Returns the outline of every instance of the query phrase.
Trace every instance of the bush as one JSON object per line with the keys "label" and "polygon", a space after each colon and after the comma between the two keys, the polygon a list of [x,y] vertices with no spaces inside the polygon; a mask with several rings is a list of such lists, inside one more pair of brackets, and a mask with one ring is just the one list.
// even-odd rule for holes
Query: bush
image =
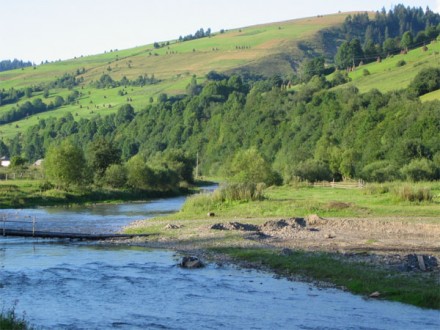
{"label": "bush", "polygon": [[440,68],[425,68],[420,71],[415,77],[409,86],[409,90],[413,92],[418,96],[420,96],[436,90],[440,88]]}
{"label": "bush", "polygon": [[432,161],[425,158],[415,159],[401,169],[401,172],[406,179],[411,181],[415,181],[434,180],[436,176],[436,167]]}
{"label": "bush", "polygon": [[363,76],[369,76],[370,75],[370,71],[367,69],[363,69]]}
{"label": "bush", "polygon": [[250,148],[252,149],[238,151],[224,171],[232,182],[241,183],[251,183],[255,184],[260,183],[264,183],[269,186],[272,185],[277,185],[282,183],[282,179],[279,174],[272,170],[271,166],[260,154],[255,148]]}
{"label": "bush", "polygon": [[213,193],[213,198],[214,202],[235,201],[247,201],[262,200],[264,197],[264,191],[265,185],[262,183],[257,184],[255,183],[234,183],[222,186]]}
{"label": "bush", "polygon": [[405,65],[406,65],[406,61],[404,60],[399,60],[396,65],[397,67],[401,67]]}
{"label": "bush", "polygon": [[293,172],[293,176],[309,182],[324,181],[328,181],[332,180],[331,172],[327,164],[324,163],[324,162],[312,159],[310,159],[300,163],[294,168]]}
{"label": "bush", "polygon": [[394,193],[399,198],[404,201],[417,202],[428,201],[432,201],[433,197],[433,195],[430,189],[428,188],[420,188],[414,187],[407,185],[406,185],[399,187],[395,188]]}
{"label": "bush", "polygon": [[361,178],[367,181],[374,182],[383,182],[396,180],[400,178],[399,170],[397,166],[389,161],[381,160],[382,161],[377,161],[369,164],[365,166],[362,170],[361,174]]}
{"label": "bush", "polygon": [[126,168],[122,165],[116,164],[111,164],[105,171],[104,180],[105,184],[113,188],[121,188],[125,186],[127,182],[127,172]]}

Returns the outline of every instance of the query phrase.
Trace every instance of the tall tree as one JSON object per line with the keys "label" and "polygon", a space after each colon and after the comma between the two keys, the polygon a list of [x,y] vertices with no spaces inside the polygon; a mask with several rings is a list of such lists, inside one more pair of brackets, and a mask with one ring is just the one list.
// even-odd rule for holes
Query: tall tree
{"label": "tall tree", "polygon": [[59,188],[69,189],[72,186],[80,186],[85,183],[86,175],[86,164],[83,152],[80,148],[74,145],[69,141],[65,140],[60,145],[49,148],[45,160],[43,164],[46,177]]}

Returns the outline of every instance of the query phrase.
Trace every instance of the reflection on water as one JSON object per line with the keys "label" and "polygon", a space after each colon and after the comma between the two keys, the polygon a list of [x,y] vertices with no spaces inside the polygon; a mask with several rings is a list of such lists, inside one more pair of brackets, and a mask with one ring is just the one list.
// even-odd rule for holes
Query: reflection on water
{"label": "reflection on water", "polygon": [[187,270],[177,267],[178,257],[168,251],[149,250],[141,248],[127,248],[82,244],[49,244],[34,240],[16,239],[2,239],[0,243],[0,305],[11,306],[18,299],[17,312],[26,311],[27,318],[36,326],[51,329],[290,329],[439,329],[439,315],[437,311],[425,310],[401,304],[369,300],[333,289],[321,290],[305,284],[275,279],[264,273],[225,266],[211,265],[201,270]]}

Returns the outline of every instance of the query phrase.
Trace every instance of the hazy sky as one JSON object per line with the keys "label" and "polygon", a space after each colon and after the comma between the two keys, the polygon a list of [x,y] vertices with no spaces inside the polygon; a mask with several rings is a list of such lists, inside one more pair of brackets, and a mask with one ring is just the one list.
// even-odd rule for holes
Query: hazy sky
{"label": "hazy sky", "polygon": [[0,20],[0,60],[17,58],[32,61],[38,64],[43,60],[52,60],[72,58],[76,56],[100,53],[112,49],[123,49],[159,41],[175,39],[182,35],[192,34],[200,28],[210,28],[213,32],[223,29],[228,29],[298,18],[346,11],[391,9],[395,5],[401,3],[407,6],[425,8],[429,6],[433,11],[440,12],[440,0],[393,0],[343,0],[339,1],[319,0],[147,0],[3,0],[1,5]]}

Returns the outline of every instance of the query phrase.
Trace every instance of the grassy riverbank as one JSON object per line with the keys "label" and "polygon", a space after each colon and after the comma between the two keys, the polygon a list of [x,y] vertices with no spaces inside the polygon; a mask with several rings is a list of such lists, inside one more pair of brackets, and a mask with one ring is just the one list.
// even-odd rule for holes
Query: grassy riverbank
{"label": "grassy riverbank", "polygon": [[[216,259],[226,257],[256,267],[269,269],[284,276],[329,283],[337,287],[342,287],[353,293],[367,296],[376,291],[380,292],[380,299],[392,300],[429,308],[440,309],[440,289],[438,267],[432,273],[404,268],[406,257],[411,254],[427,254],[440,256],[438,239],[440,230],[440,183],[428,183],[413,185],[406,183],[393,183],[385,185],[371,185],[361,189],[336,189],[303,185],[295,187],[287,186],[267,189],[263,200],[251,201],[220,200],[209,195],[191,196],[180,212],[172,215],[136,223],[125,231],[132,233],[147,233],[154,234],[143,244],[189,251],[212,251]],[[309,219],[309,214],[319,214],[318,220],[308,221],[304,227],[296,226],[276,227],[293,218]],[[414,200],[410,195],[417,195],[420,190],[430,195],[426,199]]]}
{"label": "grassy riverbank", "polygon": [[9,208],[27,208],[39,206],[46,206],[76,204],[101,203],[115,203],[140,200],[145,200],[153,198],[172,197],[191,193],[190,189],[182,189],[166,191],[140,190],[135,191],[131,190],[120,190],[95,187],[88,187],[72,189],[68,191],[53,189],[43,180],[14,180],[10,181],[0,181],[0,209]]}
{"label": "grassy riverbank", "polygon": [[12,309],[8,311],[2,311],[0,314],[0,329],[11,330],[24,330],[31,329],[24,318],[21,318],[17,316],[14,310],[15,309]]}

